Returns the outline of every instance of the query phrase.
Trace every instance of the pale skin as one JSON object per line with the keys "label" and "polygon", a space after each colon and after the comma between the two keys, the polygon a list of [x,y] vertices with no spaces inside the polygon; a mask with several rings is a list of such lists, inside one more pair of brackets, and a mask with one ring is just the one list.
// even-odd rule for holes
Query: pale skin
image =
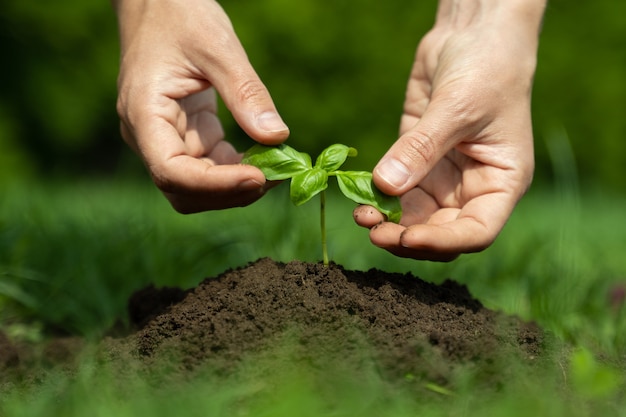
{"label": "pale skin", "polygon": [[534,168],[532,131],[530,107],[532,80],[534,75],[539,31],[545,2],[532,0],[512,1],[442,1],[439,5],[436,25],[421,41],[408,85],[400,129],[400,137],[378,164],[373,172],[376,185],[384,192],[401,196],[404,215],[399,225],[385,221],[382,215],[369,207],[361,206],[354,211],[354,218],[359,225],[370,228],[370,239],[376,245],[402,257],[443,261],[453,260],[462,253],[481,251],[490,245],[502,229],[518,201],[530,185]]}
{"label": "pale skin", "polygon": [[266,187],[265,176],[256,167],[240,165],[241,156],[224,138],[224,133],[217,115],[216,89],[238,123],[250,137],[263,144],[272,145],[282,143],[289,135],[288,128],[281,119],[266,88],[252,67],[223,9],[214,0],[112,0],[120,23],[121,64],[118,82],[118,110],[123,138],[142,158],[155,183],[176,210],[184,214],[247,205],[262,197]]}
{"label": "pale skin", "polygon": [[[530,95],[535,66],[539,29],[546,0],[440,0],[436,26],[421,40],[409,82],[399,136],[373,172],[376,185],[386,193],[401,196],[404,213],[400,224],[388,223],[380,213],[368,206],[357,207],[353,215],[358,225],[369,228],[372,243],[399,256],[449,262],[462,253],[479,251],[492,244],[532,180],[533,166],[533,141],[530,114]],[[269,93],[251,65],[223,9],[213,0],[113,0],[119,19],[122,58],[118,86],[118,109],[123,139],[141,156],[155,183],[178,212],[189,213],[247,205],[261,198],[267,187],[263,174],[254,167],[239,164],[241,156],[225,139],[217,114],[216,91],[220,95],[240,126],[252,139],[267,145],[282,143],[289,135],[288,127],[283,123]]]}

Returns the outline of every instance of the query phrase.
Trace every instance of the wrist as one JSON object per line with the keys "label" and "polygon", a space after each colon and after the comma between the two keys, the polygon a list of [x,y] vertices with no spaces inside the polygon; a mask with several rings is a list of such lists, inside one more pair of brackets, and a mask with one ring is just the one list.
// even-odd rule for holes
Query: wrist
{"label": "wrist", "polygon": [[129,40],[130,35],[134,30],[139,27],[140,18],[145,11],[145,1],[139,0],[135,1],[115,0],[110,0],[114,11],[117,17],[119,34],[120,36],[120,44],[123,52]]}
{"label": "wrist", "polygon": [[508,26],[512,24],[527,29],[529,33],[538,34],[547,0],[440,0],[436,20],[436,27],[443,27],[459,29],[475,25],[503,25]]}
{"label": "wrist", "polygon": [[536,57],[539,40],[539,36],[546,0],[439,0],[436,22],[432,31],[442,38],[455,37],[463,37],[470,44],[476,47],[482,46],[491,49],[493,54],[500,56],[500,61],[515,60],[517,68],[525,68],[527,73],[533,74],[536,66]]}

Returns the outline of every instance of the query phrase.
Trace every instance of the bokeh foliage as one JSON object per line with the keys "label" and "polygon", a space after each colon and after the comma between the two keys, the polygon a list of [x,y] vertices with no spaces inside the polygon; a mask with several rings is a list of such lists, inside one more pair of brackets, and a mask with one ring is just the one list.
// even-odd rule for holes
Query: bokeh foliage
{"label": "bokeh foliage", "polygon": [[[282,114],[292,129],[292,145],[313,154],[331,143],[340,142],[360,148],[360,168],[370,169],[395,138],[407,78],[418,41],[433,24],[436,0],[379,2],[374,0],[319,2],[312,0],[225,1],[221,3],[228,12],[254,66],[268,86]],[[139,171],[140,163],[120,141],[115,106],[118,54],[115,16],[108,1],[61,0],[49,5],[35,0],[19,0],[0,3],[0,36],[6,59],[0,70],[4,82],[0,99],[0,181],[26,175],[74,175],[92,171],[106,174],[130,166]],[[555,130],[564,131],[572,146],[582,179],[623,187],[622,170],[626,163],[626,47],[626,33],[621,4],[606,0],[573,2],[564,0],[552,0],[548,7],[541,43],[533,104],[537,145],[537,182],[551,180],[553,162],[545,146]],[[223,107],[222,114],[228,136],[242,149],[251,144]]]}
{"label": "bokeh foliage", "polygon": [[33,0],[0,3],[0,41],[4,48],[5,62],[0,68],[3,85],[0,105],[0,177],[13,177],[29,172],[48,176],[52,174],[72,174],[83,172],[111,159],[121,148],[115,111],[116,79],[118,61],[117,31],[115,17],[108,1],[87,2],[68,0],[52,3],[43,3]]}

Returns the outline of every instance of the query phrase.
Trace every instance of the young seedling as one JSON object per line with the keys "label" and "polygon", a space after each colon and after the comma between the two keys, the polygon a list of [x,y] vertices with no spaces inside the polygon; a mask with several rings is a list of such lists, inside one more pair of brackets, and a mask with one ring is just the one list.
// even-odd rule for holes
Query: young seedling
{"label": "young seedling", "polygon": [[399,222],[401,215],[401,206],[398,198],[385,195],[374,186],[371,173],[364,171],[343,171],[339,170],[348,157],[353,157],[357,155],[357,149],[340,144],[335,144],[328,147],[318,156],[314,166],[309,155],[298,151],[284,144],[277,146],[267,146],[256,144],[244,154],[243,163],[258,167],[269,181],[291,179],[290,188],[290,199],[298,207],[320,193],[320,219],[323,261],[326,266],[329,262],[326,237],[325,200],[325,191],[328,186],[328,178],[332,176],[336,177],[340,189],[346,197],[359,204],[371,205],[387,216],[390,221]]}

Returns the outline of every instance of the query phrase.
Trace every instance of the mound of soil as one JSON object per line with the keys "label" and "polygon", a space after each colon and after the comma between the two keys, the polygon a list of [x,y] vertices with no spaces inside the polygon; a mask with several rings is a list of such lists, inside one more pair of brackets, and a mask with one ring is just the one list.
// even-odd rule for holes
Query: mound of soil
{"label": "mound of soil", "polygon": [[[145,361],[161,362],[166,358],[176,358],[181,374],[207,365],[217,372],[227,373],[249,355],[284,342],[287,333],[291,357],[319,368],[327,367],[330,360],[359,362],[365,359],[355,352],[368,352],[366,360],[373,360],[381,372],[392,378],[403,378],[411,374],[444,384],[458,364],[469,364],[486,369],[513,354],[525,360],[533,360],[541,351],[542,333],[537,327],[487,309],[471,296],[466,287],[451,281],[438,285],[428,283],[408,274],[392,274],[373,269],[366,272],[350,271],[336,265],[326,266],[295,261],[285,264],[263,259],[242,268],[229,271],[216,278],[208,278],[189,293],[168,289],[147,289],[132,297],[129,308],[132,318],[142,327],[125,342]],[[175,303],[162,309],[170,299]]]}
{"label": "mound of soil", "polygon": [[[103,358],[109,362],[139,361],[143,370],[169,363],[167,372],[184,377],[208,368],[218,375],[231,373],[249,357],[272,351],[274,366],[281,361],[281,354],[288,355],[291,362],[304,363],[313,369],[323,369],[338,363],[355,370],[372,363],[378,373],[393,380],[406,380],[410,376],[445,385],[457,366],[469,366],[486,373],[501,375],[502,361],[511,361],[511,354],[523,361],[531,361],[541,353],[543,334],[537,327],[485,308],[471,296],[466,287],[451,281],[436,285],[425,282],[409,274],[392,274],[373,269],[366,272],[350,271],[336,265],[328,266],[294,261],[287,264],[261,259],[244,267],[228,271],[215,278],[208,278],[194,289],[187,291],[168,288],[147,288],[135,294],[129,301],[129,315],[135,326],[135,331],[123,337],[105,339],[99,348]],[[12,349],[0,367],[12,366],[19,361],[17,353]],[[7,347],[7,341],[0,338],[0,345]]]}

